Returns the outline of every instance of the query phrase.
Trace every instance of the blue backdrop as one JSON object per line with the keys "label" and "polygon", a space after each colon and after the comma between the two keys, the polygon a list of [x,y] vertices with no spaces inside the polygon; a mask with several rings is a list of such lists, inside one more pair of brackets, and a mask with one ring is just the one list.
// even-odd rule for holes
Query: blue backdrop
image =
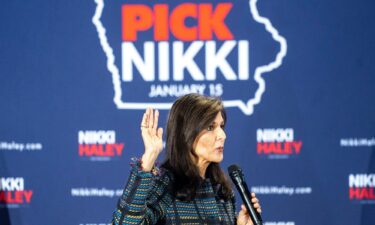
{"label": "blue backdrop", "polygon": [[143,148],[139,127],[143,109],[150,106],[161,110],[160,124],[164,127],[171,102],[184,93],[197,92],[222,98],[227,109],[228,119],[223,168],[233,163],[240,163],[245,173],[247,181],[262,202],[264,225],[299,225],[334,224],[375,225],[375,77],[375,25],[374,2],[367,0],[356,2],[346,0],[336,1],[311,0],[307,1],[276,0],[224,1],[85,1],[3,1],[0,14],[0,225],[25,225],[58,224],[88,225],[108,224],[128,176],[130,158],[142,155]]}

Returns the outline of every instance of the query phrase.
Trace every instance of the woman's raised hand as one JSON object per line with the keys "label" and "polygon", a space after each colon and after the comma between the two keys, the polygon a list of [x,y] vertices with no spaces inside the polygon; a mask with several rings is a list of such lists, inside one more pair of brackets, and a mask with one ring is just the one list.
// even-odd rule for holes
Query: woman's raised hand
{"label": "woman's raised hand", "polygon": [[158,127],[159,111],[157,110],[154,111],[152,108],[148,108],[143,115],[141,126],[141,130],[142,138],[144,143],[145,151],[142,157],[142,166],[143,170],[147,172],[151,171],[156,160],[163,147],[163,143],[162,139],[163,129]]}

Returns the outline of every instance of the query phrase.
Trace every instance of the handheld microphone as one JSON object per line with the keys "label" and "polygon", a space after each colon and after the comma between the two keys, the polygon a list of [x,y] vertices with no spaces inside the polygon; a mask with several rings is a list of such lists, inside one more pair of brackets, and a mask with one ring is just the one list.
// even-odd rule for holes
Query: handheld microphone
{"label": "handheld microphone", "polygon": [[255,225],[262,225],[262,220],[260,215],[256,210],[251,202],[251,196],[244,178],[243,172],[239,166],[234,164],[228,167],[228,172],[239,193],[241,197],[254,224]]}

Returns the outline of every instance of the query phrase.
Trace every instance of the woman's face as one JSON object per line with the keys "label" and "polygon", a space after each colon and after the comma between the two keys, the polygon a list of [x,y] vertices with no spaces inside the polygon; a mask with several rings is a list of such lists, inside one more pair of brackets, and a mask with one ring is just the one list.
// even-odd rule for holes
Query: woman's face
{"label": "woman's face", "polygon": [[216,116],[213,122],[198,135],[194,143],[193,147],[196,154],[198,158],[197,164],[199,165],[213,162],[218,163],[223,160],[223,154],[224,144],[226,137],[224,130],[224,121],[220,111]]}

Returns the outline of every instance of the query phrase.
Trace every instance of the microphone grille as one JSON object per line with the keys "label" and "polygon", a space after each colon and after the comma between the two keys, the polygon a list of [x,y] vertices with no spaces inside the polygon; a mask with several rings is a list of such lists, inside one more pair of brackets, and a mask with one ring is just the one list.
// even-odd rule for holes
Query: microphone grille
{"label": "microphone grille", "polygon": [[241,171],[241,170],[240,166],[239,166],[235,164],[231,165],[228,167],[228,173],[231,174],[236,173]]}

